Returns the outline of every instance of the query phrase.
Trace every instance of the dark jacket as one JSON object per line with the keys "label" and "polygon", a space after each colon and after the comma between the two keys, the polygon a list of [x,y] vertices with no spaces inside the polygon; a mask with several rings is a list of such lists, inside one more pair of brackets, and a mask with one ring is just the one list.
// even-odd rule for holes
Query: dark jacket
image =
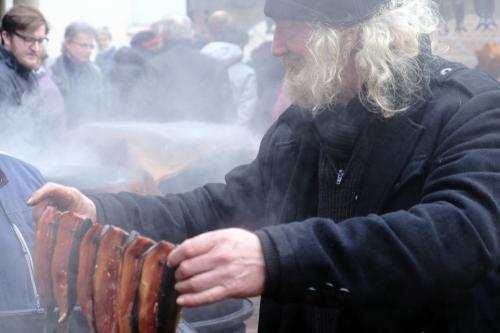
{"label": "dark jacket", "polygon": [[108,80],[111,72],[115,64],[115,56],[117,52],[117,48],[113,46],[111,47],[105,51],[99,51],[96,56],[95,61],[95,63],[99,68],[101,72],[102,76],[104,80]]}
{"label": "dark jacket", "polygon": [[32,70],[29,69],[21,65],[12,54],[1,45],[0,46],[0,107],[1,111],[5,111],[5,108],[10,108],[19,106],[24,103],[25,98],[33,92],[37,86],[37,82]]}
{"label": "dark jacket", "polygon": [[147,73],[138,83],[134,92],[134,106],[139,117],[144,120],[163,121],[179,121],[183,120],[200,121],[223,122],[236,119],[236,111],[227,70],[215,60],[203,54],[192,46],[188,40],[170,40],[163,51],[153,57],[147,64]]}
{"label": "dark jacket", "polygon": [[64,54],[57,58],[51,68],[51,77],[58,87],[64,99],[67,124],[70,127],[74,127],[84,122],[95,121],[101,117],[104,110],[104,97],[102,76],[97,66],[91,62],[80,64],[74,62]]}
{"label": "dark jacket", "polygon": [[[36,77],[33,71],[25,67],[19,63],[13,54],[0,45],[0,149],[7,150],[13,147],[18,147],[22,145],[32,146],[46,140],[50,139],[55,131],[52,130],[54,126],[54,113],[46,99],[44,98]],[[51,128],[51,131],[46,131],[47,127]],[[20,129],[22,129],[22,135],[20,135]]]}
{"label": "dark jacket", "polygon": [[[265,135],[258,156],[251,164],[237,168],[227,175],[225,184],[210,184],[192,192],[162,197],[141,197],[133,194],[101,195],[93,197],[97,207],[99,221],[138,230],[157,239],[162,238],[176,242],[208,230],[238,225],[256,229],[264,250],[267,274],[266,289],[261,302],[259,332],[496,332],[500,331],[500,155],[500,86],[492,77],[434,57],[431,69],[433,75],[427,99],[405,113],[384,120],[374,113],[367,113],[366,125],[358,137],[349,164],[363,166],[359,190],[350,194],[355,208],[351,217],[338,221],[318,216],[318,202],[325,193],[319,193],[318,161],[324,139],[317,132],[311,114],[292,106]],[[348,104],[347,109],[367,112],[356,97]],[[349,165],[339,186],[349,184]]]}
{"label": "dark jacket", "polygon": [[39,171],[32,166],[17,159],[4,154],[0,154],[0,222],[2,231],[0,233],[0,311],[13,310],[24,310],[37,308],[36,289],[33,282],[32,267],[30,261],[34,243],[34,227],[31,208],[27,206],[26,201],[36,189],[43,185],[45,181]]}
{"label": "dark jacket", "polygon": [[[109,77],[111,108],[113,119],[127,119],[135,116],[139,116],[135,104],[142,104],[142,99],[134,96],[133,92],[136,88],[148,71],[146,71],[148,60],[154,55],[146,50],[135,47],[121,47],[116,53],[114,57],[114,64],[110,72]],[[139,103],[136,103],[136,98],[139,99]]]}

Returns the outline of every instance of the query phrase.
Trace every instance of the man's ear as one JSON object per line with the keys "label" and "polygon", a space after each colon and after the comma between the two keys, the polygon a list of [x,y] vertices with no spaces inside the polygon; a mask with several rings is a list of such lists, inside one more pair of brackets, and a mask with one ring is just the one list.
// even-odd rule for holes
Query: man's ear
{"label": "man's ear", "polygon": [[62,51],[66,51],[67,47],[69,43],[69,42],[68,40],[64,40],[61,46],[62,50]]}
{"label": "man's ear", "polygon": [[6,31],[2,31],[1,34],[2,44],[6,50],[10,51],[11,49],[12,42],[12,38],[11,34],[10,34]]}

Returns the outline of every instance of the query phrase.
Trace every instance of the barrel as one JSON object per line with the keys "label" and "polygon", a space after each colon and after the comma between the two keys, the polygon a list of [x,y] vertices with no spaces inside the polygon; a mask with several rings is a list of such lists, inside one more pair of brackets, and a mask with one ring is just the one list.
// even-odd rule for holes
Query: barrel
{"label": "barrel", "polygon": [[254,308],[250,299],[231,299],[205,306],[183,309],[183,318],[199,333],[245,333],[245,321],[252,316]]}

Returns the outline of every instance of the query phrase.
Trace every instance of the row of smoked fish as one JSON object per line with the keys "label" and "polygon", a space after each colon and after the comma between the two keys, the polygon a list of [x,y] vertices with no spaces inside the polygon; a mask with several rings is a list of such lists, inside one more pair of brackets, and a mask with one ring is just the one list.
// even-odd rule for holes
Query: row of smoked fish
{"label": "row of smoked fish", "polygon": [[50,314],[56,314],[59,331],[67,331],[69,317],[78,302],[90,333],[149,333],[158,332],[171,333],[175,332],[180,316],[180,309],[176,304],[176,300],[174,271],[166,266],[167,257],[174,245],[164,241],[156,242],[134,231],[129,234],[123,230],[113,226],[93,223],[89,220],[82,219],[70,212],[61,213],[55,208],[47,207],[36,221],[36,229],[34,259],[35,279],[41,302],[49,318]]}

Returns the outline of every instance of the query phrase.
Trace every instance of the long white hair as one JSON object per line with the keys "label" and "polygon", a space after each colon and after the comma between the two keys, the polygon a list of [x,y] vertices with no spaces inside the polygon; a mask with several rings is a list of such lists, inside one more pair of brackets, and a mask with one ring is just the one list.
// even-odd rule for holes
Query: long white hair
{"label": "long white hair", "polygon": [[[378,15],[353,27],[342,29],[335,28],[319,23],[313,24],[313,32],[307,44],[311,57],[305,60],[304,69],[300,74],[292,73],[285,81],[285,90],[294,96],[298,96],[303,105],[318,111],[323,106],[337,103],[340,94],[346,86],[346,82],[354,73],[346,73],[346,70],[355,71],[354,75],[365,87],[359,91],[360,100],[370,109],[379,112],[385,117],[389,117],[399,112],[406,111],[422,97],[429,80],[429,74],[419,62],[418,58],[422,45],[422,36],[429,35],[437,29],[439,18],[436,6],[432,0],[392,0]],[[308,87],[308,92],[304,93],[304,87]]]}

